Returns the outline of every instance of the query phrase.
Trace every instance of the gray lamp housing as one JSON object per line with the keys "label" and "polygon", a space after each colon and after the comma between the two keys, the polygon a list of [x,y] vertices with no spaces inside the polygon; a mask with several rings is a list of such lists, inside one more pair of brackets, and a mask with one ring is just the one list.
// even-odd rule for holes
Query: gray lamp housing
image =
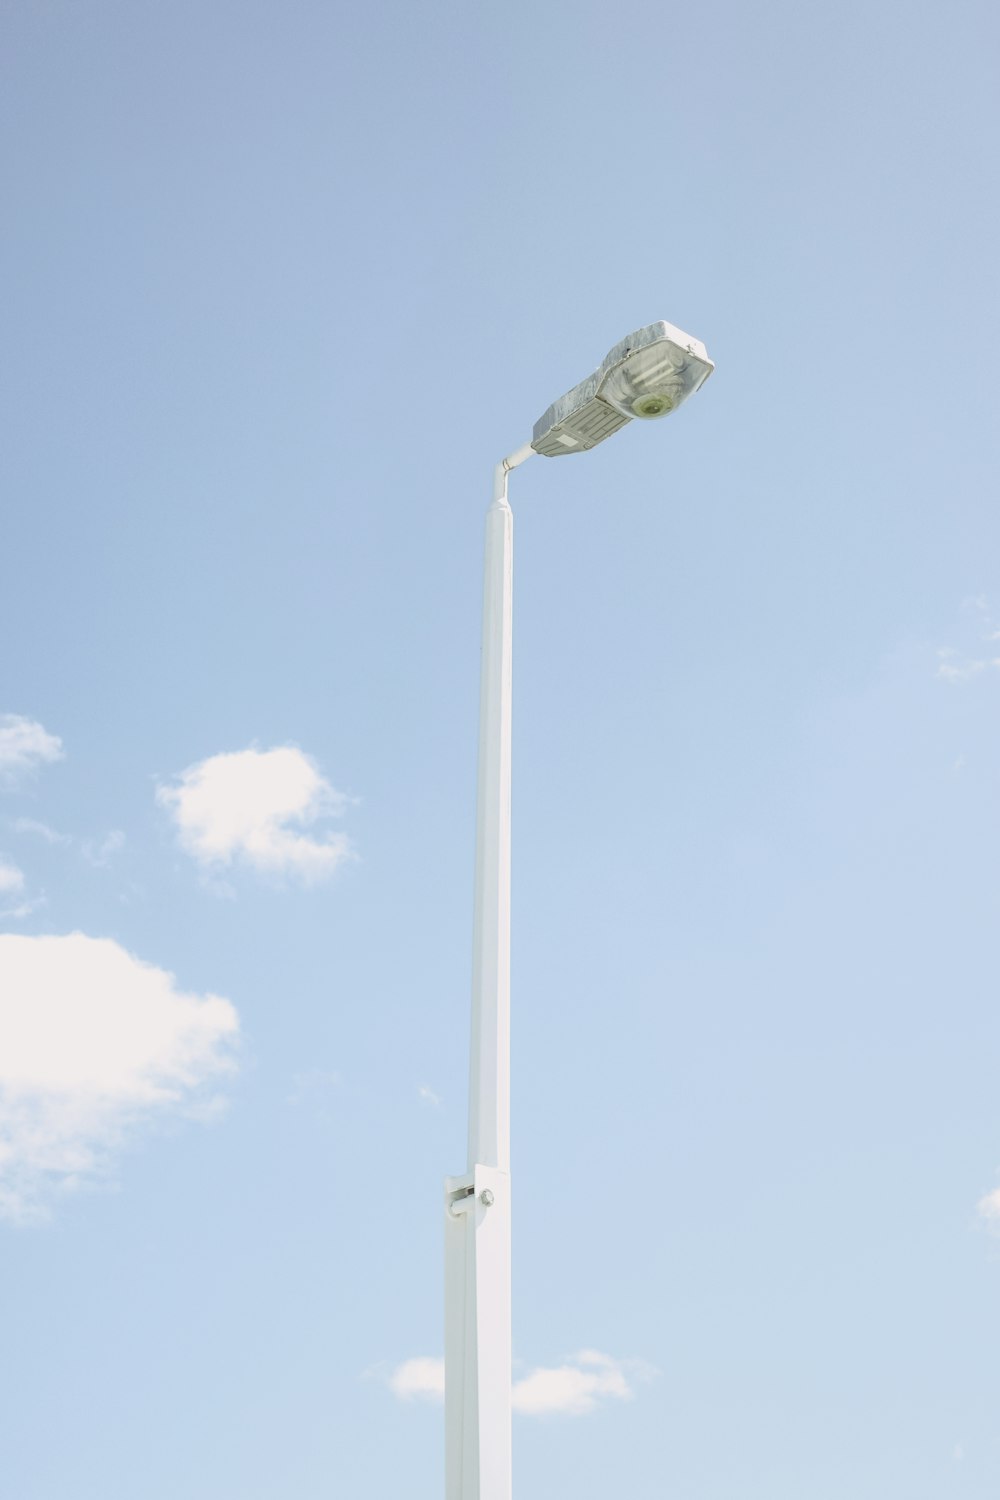
{"label": "gray lamp housing", "polygon": [[559,456],[591,449],[634,418],[649,419],[669,414],[700,387],[715,368],[702,343],[662,320],[635,331],[613,347],[596,371],[555,402],[535,424],[530,447],[543,456]]}

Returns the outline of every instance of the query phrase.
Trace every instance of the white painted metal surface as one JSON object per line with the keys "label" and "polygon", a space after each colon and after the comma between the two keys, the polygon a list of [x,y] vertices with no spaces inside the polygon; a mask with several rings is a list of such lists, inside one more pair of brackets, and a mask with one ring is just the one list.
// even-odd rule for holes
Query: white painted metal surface
{"label": "white painted metal surface", "polygon": [[479,1164],[474,1172],[446,1181],[446,1318],[445,1341],[446,1395],[446,1500],[511,1500],[510,1174]]}
{"label": "white painted metal surface", "polygon": [[532,454],[527,445],[497,465],[493,500],[486,517],[481,671],[469,1104],[468,1171],[445,1182],[445,1270],[446,1500],[511,1500],[511,1399],[509,1033],[512,618],[513,520],[506,493],[507,472]]}

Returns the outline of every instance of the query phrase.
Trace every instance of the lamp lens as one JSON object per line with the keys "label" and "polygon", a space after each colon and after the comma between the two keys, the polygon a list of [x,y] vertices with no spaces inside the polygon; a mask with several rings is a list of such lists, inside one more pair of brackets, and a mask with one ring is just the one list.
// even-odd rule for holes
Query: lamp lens
{"label": "lamp lens", "polygon": [[675,403],[667,394],[658,394],[637,398],[633,403],[632,409],[635,416],[642,418],[654,418],[670,413]]}
{"label": "lamp lens", "polygon": [[599,396],[625,416],[646,419],[661,417],[673,411],[704,382],[712,368],[689,350],[667,338],[629,354],[605,377],[598,391]]}

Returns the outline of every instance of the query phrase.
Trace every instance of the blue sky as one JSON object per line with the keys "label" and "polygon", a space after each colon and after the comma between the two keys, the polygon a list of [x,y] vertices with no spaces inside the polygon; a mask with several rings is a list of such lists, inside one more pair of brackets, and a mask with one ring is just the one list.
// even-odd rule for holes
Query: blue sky
{"label": "blue sky", "polygon": [[492,464],[627,331],[663,317],[705,341],[717,373],[675,419],[630,427],[587,457],[533,461],[511,481],[516,530],[513,989],[515,1484],[518,1496],[697,1500],[992,1500],[1000,1483],[1000,1039],[996,978],[1000,588],[996,439],[998,24],[993,5],[563,3],[497,7],[34,0],[5,7],[2,26],[4,526],[0,568],[0,1232],[4,1485],[13,1500],[257,1500],[442,1494],[440,1182],[463,1166],[481,550]]}

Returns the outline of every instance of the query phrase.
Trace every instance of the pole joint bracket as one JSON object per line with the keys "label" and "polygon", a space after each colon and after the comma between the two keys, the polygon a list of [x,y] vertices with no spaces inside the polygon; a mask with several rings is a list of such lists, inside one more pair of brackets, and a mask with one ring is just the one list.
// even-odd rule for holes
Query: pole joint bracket
{"label": "pole joint bracket", "polygon": [[479,1206],[488,1210],[497,1200],[497,1194],[504,1191],[508,1181],[507,1174],[479,1165],[472,1171],[455,1177],[448,1177],[445,1181],[445,1200],[446,1212],[451,1219],[458,1220],[471,1213]]}

